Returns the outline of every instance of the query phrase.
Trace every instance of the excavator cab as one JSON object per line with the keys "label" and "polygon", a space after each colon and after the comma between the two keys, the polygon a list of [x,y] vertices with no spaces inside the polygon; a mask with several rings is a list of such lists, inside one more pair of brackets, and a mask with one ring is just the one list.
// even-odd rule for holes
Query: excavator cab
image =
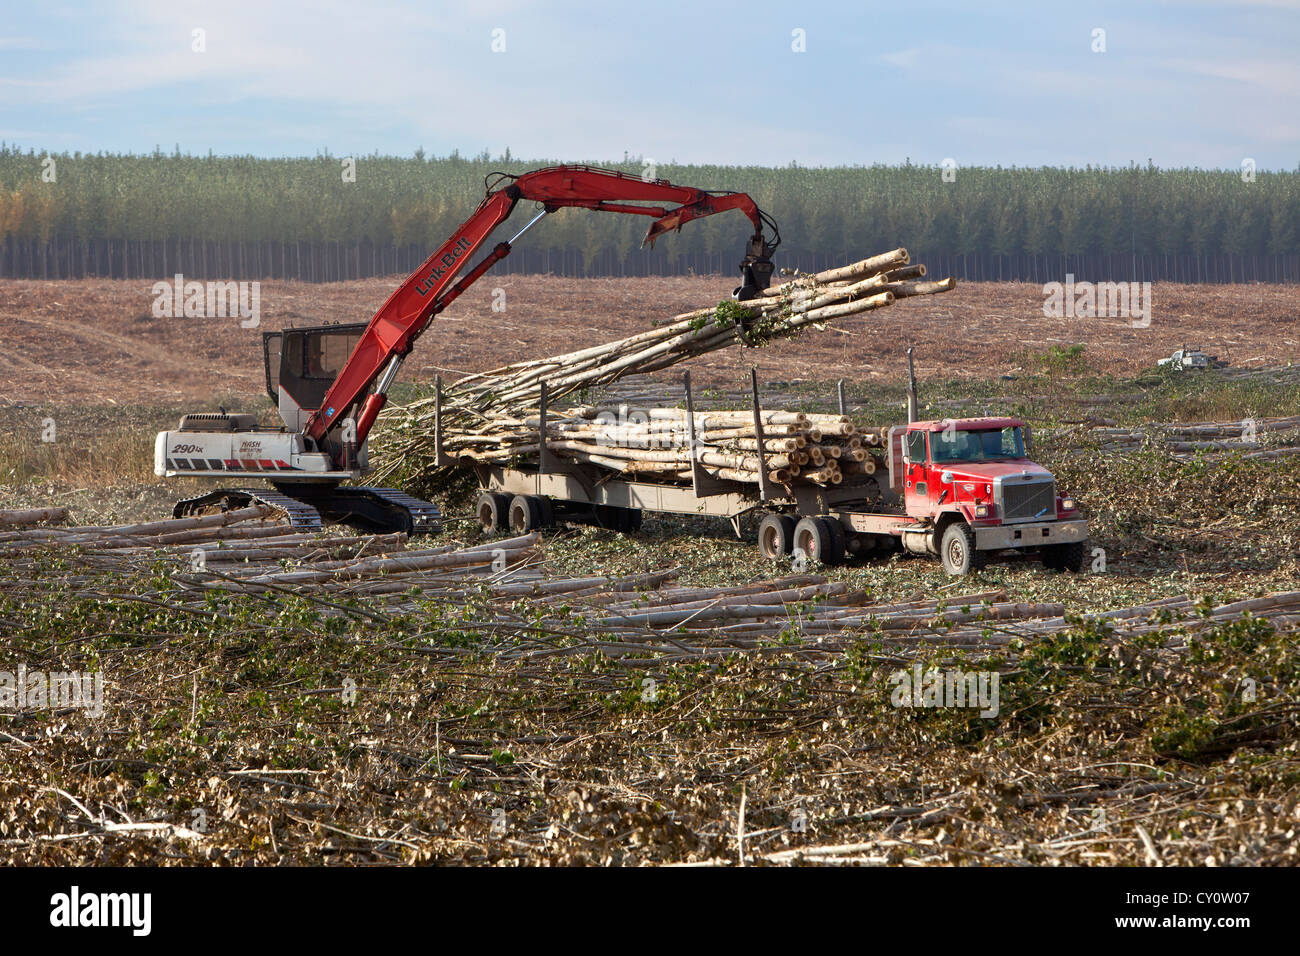
{"label": "excavator cab", "polygon": [[263,332],[263,338],[266,390],[286,427],[295,431],[301,431],[311,413],[320,407],[326,393],[338,376],[369,323],[351,323],[285,329],[279,332]]}
{"label": "excavator cab", "polygon": [[224,488],[177,502],[173,516],[182,517],[261,504],[285,514],[293,529],[300,532],[318,532],[324,523],[345,523],[366,533],[434,534],[442,526],[438,506],[393,489],[348,485],[367,470],[365,441],[348,446],[342,462],[304,437],[301,430],[347,362],[369,323],[352,323],[293,328],[263,333],[265,386],[286,428],[260,426],[254,414],[200,413],[185,416],[177,430],[159,433],[155,442],[155,472],[162,476],[205,476],[267,481],[272,486]]}

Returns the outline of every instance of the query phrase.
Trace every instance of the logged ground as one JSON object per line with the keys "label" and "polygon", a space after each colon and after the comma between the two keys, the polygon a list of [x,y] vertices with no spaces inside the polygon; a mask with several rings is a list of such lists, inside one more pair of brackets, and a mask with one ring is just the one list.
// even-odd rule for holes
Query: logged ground
{"label": "logged ground", "polygon": [[[697,378],[707,384],[730,386],[754,363],[765,379],[826,381],[842,377],[865,383],[895,380],[905,367],[905,346],[916,346],[919,373],[931,379],[1019,374],[1029,353],[1082,343],[1097,371],[1133,375],[1185,344],[1204,347],[1240,367],[1285,364],[1300,350],[1300,288],[1283,286],[1155,285],[1150,328],[1130,328],[1125,319],[1044,318],[1041,286],[1022,283],[960,285],[955,293],[903,301],[827,333],[778,344],[759,352],[734,350],[707,356],[691,366]],[[55,401],[76,404],[201,401],[230,392],[252,395],[263,388],[260,332],[289,325],[366,321],[399,282],[394,278],[316,285],[293,282],[262,282],[260,328],[243,330],[236,319],[154,318],[151,283],[142,280],[8,281],[0,283],[0,326],[5,346],[0,355],[0,409],[6,404]],[[717,303],[735,284],[729,277],[572,279],[544,276],[487,277],[460,298],[424,336],[402,372],[406,381],[426,381],[440,373],[451,377],[626,336],[681,312]],[[505,312],[492,312],[493,288],[505,290]]]}
{"label": "logged ground", "polygon": [[[992,665],[1004,674],[1002,712],[992,722],[954,711],[893,709],[885,676],[902,663],[962,664],[934,645],[885,654],[870,627],[840,660],[803,657],[789,634],[758,651],[700,663],[611,658],[583,647],[590,638],[529,630],[530,602],[519,601],[508,636],[555,651],[512,663],[482,649],[504,634],[482,605],[424,602],[402,615],[364,599],[330,608],[311,593],[215,596],[205,614],[176,608],[177,572],[165,562],[143,562],[135,576],[103,575],[77,554],[47,554],[34,566],[0,554],[0,668],[101,670],[108,676],[108,714],[0,710],[0,860],[15,863],[726,863],[747,862],[860,862],[906,864],[1295,864],[1300,830],[1296,621],[1238,621],[1202,633],[1176,661],[1155,652],[1178,620],[1150,640],[1117,647],[1101,624],[1080,622],[1062,637],[1010,646]],[[965,286],[933,301],[901,302],[861,323],[769,349],[710,357],[712,383],[724,390],[754,360],[788,403],[822,411],[836,377],[851,378],[863,420],[897,419],[901,374],[901,336],[919,347],[925,404],[933,414],[1011,410],[1048,426],[1103,417],[1126,424],[1300,415],[1300,387],[1291,373],[1156,375],[1145,369],[1186,340],[1245,366],[1283,366],[1295,351],[1297,291],[1275,287],[1156,287],[1152,328],[1127,329],[1114,320],[1044,321],[1037,286]],[[255,390],[260,347],[231,320],[153,320],[142,284],[0,283],[0,314],[9,355],[0,390],[0,508],[69,504],[79,524],[159,518],[187,486],[162,486],[150,476],[152,435],[192,403]],[[1080,577],[1048,574],[1036,565],[998,564],[959,584],[926,559],[899,557],[820,572],[884,603],[1000,588],[1014,601],[1063,603],[1069,616],[1184,594],[1211,604],[1300,588],[1300,498],[1292,459],[1174,458],[1154,448],[1113,456],[1060,438],[1042,438],[1038,456],[1086,506],[1106,569]],[[487,294],[468,294],[426,349],[421,373],[475,369],[629,333],[646,321],[719,298],[727,281],[504,279],[510,312],[491,314]],[[682,585],[734,584],[784,575],[718,523],[649,518],[636,536],[575,527],[547,537],[541,567],[554,575],[622,574],[678,567]],[[330,287],[264,283],[263,325],[365,317],[391,285],[373,280]],[[171,823],[175,830],[140,834],[107,824]],[[453,520],[468,510],[454,494],[441,502]],[[450,538],[476,540],[470,525],[451,521]],[[359,691],[350,705],[337,692],[350,678]],[[57,426],[56,442],[38,440],[48,418]],[[1242,700],[1243,680],[1255,681],[1257,699]],[[647,677],[656,681],[656,700],[641,699]]]}

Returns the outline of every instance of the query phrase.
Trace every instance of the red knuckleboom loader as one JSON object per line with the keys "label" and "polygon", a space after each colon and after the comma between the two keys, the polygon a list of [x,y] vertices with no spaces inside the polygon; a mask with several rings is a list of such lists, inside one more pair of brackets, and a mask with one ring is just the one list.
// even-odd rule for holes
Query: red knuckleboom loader
{"label": "red knuckleboom loader", "polygon": [[[565,207],[653,217],[644,244],[693,220],[733,209],[741,211],[754,227],[740,266],[742,282],[735,292],[736,299],[750,299],[769,286],[779,234],[774,223],[746,193],[704,190],[582,165],[559,165],[516,176],[496,172],[485,179],[485,197],[470,217],[395,291],[367,323],[290,328],[263,334],[266,389],[282,423],[275,426],[258,425],[258,415],[221,411],[185,415],[177,430],[159,433],[155,443],[155,471],[158,475],[268,481],[270,487],[224,488],[176,503],[175,517],[262,502],[285,510],[296,529],[318,530],[324,521],[349,524],[366,530],[434,533],[441,524],[437,507],[396,490],[352,485],[368,468],[367,439],[403,361],[432,320],[510,251],[520,236],[548,214]],[[523,201],[539,203],[538,213],[515,235],[478,256],[493,233]]]}

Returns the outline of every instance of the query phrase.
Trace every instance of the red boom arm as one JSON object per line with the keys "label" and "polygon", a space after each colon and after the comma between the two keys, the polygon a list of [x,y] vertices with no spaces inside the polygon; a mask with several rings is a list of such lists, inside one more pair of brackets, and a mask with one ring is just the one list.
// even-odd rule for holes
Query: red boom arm
{"label": "red boom arm", "polygon": [[[542,202],[547,213],[566,206],[655,217],[643,242],[652,244],[659,236],[694,219],[731,209],[742,210],[755,225],[754,239],[762,249],[762,227],[766,218],[745,193],[714,193],[587,166],[556,166],[509,178],[509,184],[490,190],[478,208],[389,298],[373,316],[347,362],[306,425],[306,434],[319,443],[379,378],[379,385],[367,398],[356,423],[355,443],[360,446],[386,400],[386,393],[399,364],[431,320],[511,249],[510,242],[500,242],[481,262],[454,285],[453,280],[498,225],[505,221],[521,199]],[[659,206],[627,205],[631,202],[662,202],[679,204],[672,210]]]}

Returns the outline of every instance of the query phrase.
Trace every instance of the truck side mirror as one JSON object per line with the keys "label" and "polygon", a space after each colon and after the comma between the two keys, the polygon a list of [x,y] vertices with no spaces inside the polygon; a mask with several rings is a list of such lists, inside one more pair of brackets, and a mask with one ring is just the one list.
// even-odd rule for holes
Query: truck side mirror
{"label": "truck side mirror", "polygon": [[908,464],[924,464],[926,460],[926,453],[925,432],[918,430],[906,432],[904,446],[904,461]]}
{"label": "truck side mirror", "polygon": [[1024,426],[1024,443],[1027,456],[1033,456],[1033,441],[1032,426],[1027,423]]}

